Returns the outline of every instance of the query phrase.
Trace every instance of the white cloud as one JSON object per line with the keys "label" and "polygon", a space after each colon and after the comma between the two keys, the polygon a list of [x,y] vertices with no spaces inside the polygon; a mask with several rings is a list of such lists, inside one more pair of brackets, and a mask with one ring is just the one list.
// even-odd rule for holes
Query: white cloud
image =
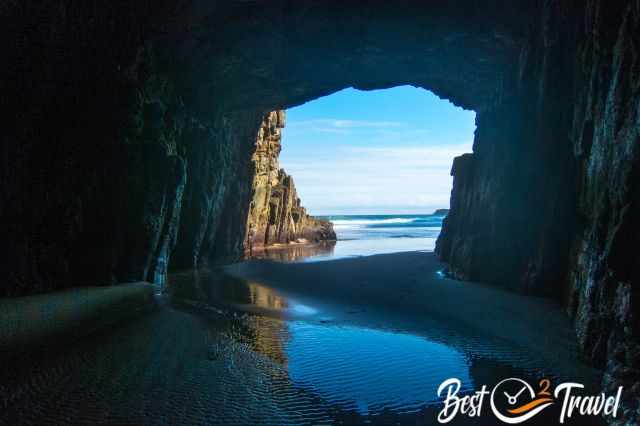
{"label": "white cloud", "polygon": [[453,158],[467,152],[471,152],[472,142],[451,145],[399,146],[370,147],[348,146],[340,147],[337,152],[327,153],[322,156],[290,162],[283,162],[282,166],[293,176],[300,195],[304,203],[313,214],[324,214],[343,210],[378,212],[384,210],[405,210],[415,212],[429,212],[436,208],[448,206],[452,180],[450,173]]}

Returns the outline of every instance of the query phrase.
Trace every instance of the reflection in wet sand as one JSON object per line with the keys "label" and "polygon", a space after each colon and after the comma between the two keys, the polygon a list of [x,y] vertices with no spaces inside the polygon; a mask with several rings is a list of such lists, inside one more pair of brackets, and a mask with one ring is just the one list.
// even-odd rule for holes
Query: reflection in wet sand
{"label": "reflection in wet sand", "polygon": [[255,281],[238,279],[219,271],[204,272],[200,271],[189,271],[178,274],[171,274],[170,283],[167,290],[168,295],[172,301],[188,301],[200,303],[211,307],[239,309],[255,313],[267,313],[271,316],[280,318],[292,314],[314,313],[312,309],[299,303],[269,287]]}
{"label": "reflection in wet sand", "polygon": [[332,256],[336,245],[336,241],[324,241],[324,242],[309,244],[289,244],[275,245],[262,248],[255,248],[250,258],[255,259],[267,259],[284,262],[293,262],[307,260],[312,260],[317,257],[323,258]]}
{"label": "reflection in wet sand", "polygon": [[[339,326],[329,325],[321,321],[304,321],[305,315],[313,315],[317,309],[301,304],[269,287],[254,281],[245,281],[231,278],[221,273],[199,274],[197,279],[190,279],[188,274],[172,278],[172,286],[184,288],[194,281],[208,295],[202,306],[218,306],[212,328],[220,329],[219,313],[223,315],[227,323],[223,328],[224,335],[279,364],[278,368],[269,369],[270,379],[278,383],[274,392],[288,394],[292,392],[314,395],[344,411],[367,415],[390,409],[399,413],[418,411],[436,400],[434,390],[447,374],[455,374],[464,380],[466,390],[470,390],[473,383],[464,354],[446,345],[408,334],[344,325]],[[174,303],[180,304],[180,300],[174,298]]]}
{"label": "reflection in wet sand", "polygon": [[[170,276],[166,300],[157,311],[137,321],[71,345],[41,351],[6,364],[12,368],[0,370],[0,392],[11,397],[0,405],[0,424],[221,424],[433,424],[441,405],[435,401],[437,385],[447,376],[457,376],[468,389],[509,377],[522,377],[534,383],[544,365],[529,353],[505,341],[490,339],[456,322],[415,321],[415,328],[380,328],[391,321],[385,314],[380,322],[363,310],[354,311],[336,303],[307,298],[304,305],[295,297],[260,282],[235,279],[219,273],[187,272]],[[548,410],[547,416],[528,420],[527,425],[548,425],[557,422],[557,413]],[[452,424],[495,425],[495,418],[487,414],[466,423],[457,421]],[[584,416],[574,423],[583,426],[601,419]],[[21,417],[22,423],[9,420]]]}
{"label": "reflection in wet sand", "polygon": [[[380,329],[341,320],[324,310],[329,307],[310,302],[311,307],[267,285],[255,281],[232,278],[220,272],[207,274],[199,273],[197,280],[186,274],[172,279],[172,286],[184,288],[195,282],[201,290],[200,309],[194,314],[207,317],[207,307],[217,307],[210,324],[213,334],[224,335],[226,340],[236,342],[273,363],[264,365],[273,399],[285,402],[285,410],[293,409],[297,417],[295,422],[325,423],[332,419],[345,419],[357,423],[383,418],[390,423],[414,423],[422,419],[429,423],[439,402],[435,392],[441,382],[451,376],[462,380],[463,392],[471,392],[483,384],[491,385],[506,377],[521,377],[534,383],[547,368],[539,359],[516,346],[472,333],[454,323],[433,322],[421,333],[398,330]],[[551,411],[530,424],[549,424],[556,414]],[[350,318],[361,316],[359,312],[346,311],[346,315]],[[493,424],[491,417],[480,419],[479,424]],[[599,419],[585,419],[590,424],[597,424]]]}
{"label": "reflection in wet sand", "polygon": [[250,294],[251,304],[259,307],[280,310],[288,309],[289,305],[287,299],[279,295],[269,288],[254,282],[247,282],[247,286]]}
{"label": "reflection in wet sand", "polygon": [[[172,275],[170,288],[171,292],[170,297],[174,305],[180,307],[186,304],[202,313],[214,308],[214,328],[219,331],[222,323],[222,332],[226,337],[246,345],[253,350],[286,367],[287,360],[283,346],[288,339],[288,332],[285,322],[279,318],[292,306],[289,300],[272,289],[255,282],[239,280],[218,272],[205,272],[191,271]],[[237,312],[268,313],[270,316],[243,314],[239,316]]]}

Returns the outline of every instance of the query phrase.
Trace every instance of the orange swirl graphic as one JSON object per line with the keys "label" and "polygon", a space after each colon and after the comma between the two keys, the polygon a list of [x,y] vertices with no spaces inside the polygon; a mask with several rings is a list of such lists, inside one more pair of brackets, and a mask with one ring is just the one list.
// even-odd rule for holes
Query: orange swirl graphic
{"label": "orange swirl graphic", "polygon": [[509,413],[514,414],[519,414],[524,413],[542,404],[549,402],[553,402],[553,399],[549,398],[540,398],[532,401],[520,407],[519,407],[512,409],[507,410]]}

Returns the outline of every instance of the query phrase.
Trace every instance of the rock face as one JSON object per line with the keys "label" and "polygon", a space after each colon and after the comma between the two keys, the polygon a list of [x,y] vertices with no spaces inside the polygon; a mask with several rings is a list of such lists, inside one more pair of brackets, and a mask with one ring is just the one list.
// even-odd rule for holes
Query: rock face
{"label": "rock face", "polygon": [[281,130],[285,125],[285,112],[281,110],[268,113],[264,118],[256,139],[255,151],[251,159],[255,169],[252,186],[252,194],[247,221],[247,234],[245,238],[245,246],[264,246],[276,243],[287,243],[301,239],[314,242],[330,240],[335,240],[336,236],[331,222],[316,219],[308,215],[297,194],[292,177],[286,174],[284,170],[279,167],[279,156],[281,149]]}
{"label": "rock face", "polygon": [[478,114],[473,153],[455,161],[452,202],[437,249],[456,275],[559,299],[573,316],[585,353],[596,365],[606,368],[605,382],[626,385],[624,422],[637,423],[640,388],[639,254],[633,242],[640,240],[639,181],[640,0],[461,0],[453,2],[395,1],[271,1],[145,1],[124,3],[24,0],[0,5],[0,35],[4,41],[0,71],[0,106],[7,112],[0,151],[0,234],[7,249],[0,261],[2,295],[28,294],[82,284],[103,284],[132,280],[161,281],[167,267],[191,267],[229,260],[241,254],[252,193],[252,154],[258,130],[266,112],[291,107],[350,86],[367,90],[413,83]]}
{"label": "rock face", "polygon": [[451,212],[445,222],[436,250],[456,276],[500,284],[529,293],[553,296],[564,302],[575,321],[578,337],[587,355],[596,365],[606,369],[604,384],[613,388],[624,384],[627,393],[623,424],[637,424],[640,388],[640,277],[637,266],[640,259],[635,243],[640,236],[640,182],[638,173],[640,164],[640,61],[637,54],[640,48],[640,2],[591,2],[547,2],[541,5],[522,50],[515,88],[500,102],[478,114],[473,153],[457,158],[453,166],[454,185],[451,197]]}

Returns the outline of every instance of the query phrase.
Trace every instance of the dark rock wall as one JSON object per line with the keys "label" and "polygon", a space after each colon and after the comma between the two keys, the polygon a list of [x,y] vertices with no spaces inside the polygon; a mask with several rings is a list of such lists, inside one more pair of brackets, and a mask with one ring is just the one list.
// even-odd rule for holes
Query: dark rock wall
{"label": "dark rock wall", "polygon": [[245,223],[251,191],[251,183],[253,176],[250,163],[253,147],[251,142],[255,137],[263,114],[257,113],[241,113],[221,117],[210,126],[206,126],[195,129],[184,145],[185,153],[192,175],[184,195],[183,211],[180,220],[180,237],[173,256],[172,266],[176,268],[189,268],[211,264],[241,255]]}
{"label": "dark rock wall", "polygon": [[302,239],[312,242],[316,242],[337,239],[331,222],[311,217],[302,205],[297,193],[293,178],[280,168],[279,160],[282,144],[282,135],[281,131],[285,126],[285,111],[280,110],[266,114],[259,129],[251,162],[254,168],[251,189],[251,198],[247,220],[245,243],[246,247],[263,246],[279,243],[287,243]]}
{"label": "dark rock wall", "polygon": [[568,134],[571,121],[573,95],[574,50],[584,8],[577,2],[540,2],[536,18],[530,25],[528,41],[522,46],[515,82],[497,97],[497,102],[477,114],[477,127],[472,155],[457,163],[452,172],[457,181],[458,174],[463,182],[454,185],[451,213],[445,221],[436,249],[442,259],[450,263],[451,272],[456,276],[495,283],[529,293],[564,298],[568,289],[563,284],[566,278],[569,248],[572,242],[576,217],[575,206],[576,191],[575,184],[577,160],[574,156]]}
{"label": "dark rock wall", "polygon": [[638,267],[640,256],[636,244],[640,235],[638,222],[640,143],[640,2],[543,2],[520,57],[520,72],[514,93],[490,109],[478,114],[474,153],[456,159],[452,171],[454,178],[450,212],[437,245],[437,253],[450,264],[452,272],[461,277],[497,283],[531,293],[551,295],[565,301],[575,321],[578,336],[587,356],[597,365],[606,369],[605,385],[626,385],[625,419],[633,423],[638,415],[640,383],[640,293]]}
{"label": "dark rock wall", "polygon": [[[443,231],[438,241],[436,251],[448,263],[453,274],[461,278],[489,282],[527,293],[561,298],[567,290],[561,284],[564,280],[574,224],[575,195],[573,186],[575,162],[570,153],[568,144],[562,144],[562,130],[547,119],[546,114],[552,111],[561,117],[564,112],[550,101],[539,109],[532,105],[510,99],[492,109],[478,114],[473,154],[467,154],[456,159],[451,171],[455,178],[451,201],[451,210],[443,224]],[[562,119],[555,115],[552,120]]]}
{"label": "dark rock wall", "polygon": [[166,47],[153,38],[159,22],[167,29],[166,19],[172,12],[161,2],[136,2],[129,5],[81,1],[4,3],[0,8],[5,66],[1,69],[2,109],[8,112],[1,150],[0,226],[7,253],[0,261],[5,278],[0,286],[0,295],[19,295],[84,284],[100,284],[145,280],[161,283],[169,265],[185,268],[209,263],[220,257],[240,256],[245,220],[233,218],[246,212],[250,189],[249,158],[262,111],[248,109],[227,111],[214,99],[205,115],[198,115],[185,100],[193,87],[185,85],[166,58]]}
{"label": "dark rock wall", "polygon": [[[614,386],[624,383],[628,389],[629,409],[640,410],[640,271],[640,252],[637,248],[640,234],[640,1],[632,1],[623,4],[593,3],[586,16],[586,24],[599,31],[584,31],[584,40],[578,49],[574,114],[570,135],[574,154],[579,160],[577,209],[582,226],[576,236],[570,269],[570,312],[575,316],[579,339],[588,355],[600,365],[606,365],[605,384]],[[635,417],[626,413],[637,422],[640,416],[636,410]]]}

